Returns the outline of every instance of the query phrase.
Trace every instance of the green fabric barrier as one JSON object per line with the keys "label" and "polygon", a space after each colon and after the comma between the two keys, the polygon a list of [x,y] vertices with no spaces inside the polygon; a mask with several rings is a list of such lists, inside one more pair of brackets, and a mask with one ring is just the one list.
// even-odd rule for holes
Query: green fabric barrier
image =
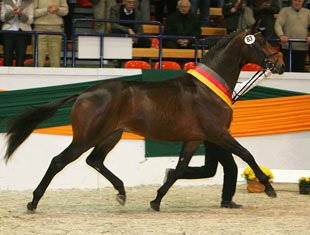
{"label": "green fabric barrier", "polygon": [[[53,86],[38,88],[18,90],[14,91],[0,92],[0,132],[5,132],[5,123],[8,118],[19,114],[29,108],[45,104],[54,100],[61,99],[70,95],[79,93],[92,86],[101,82],[102,81],[94,81],[90,82]],[[138,75],[120,77],[115,79],[143,81],[158,81],[174,77],[185,72],[181,70],[180,71],[144,70],[142,74]],[[61,107],[54,117],[43,122],[38,126],[39,128],[58,126],[70,124],[70,115],[72,104],[68,104]]]}
{"label": "green fabric barrier", "polygon": [[[154,157],[173,156],[179,156],[180,153],[182,148],[182,142],[167,142],[159,141],[145,140],[145,157]],[[194,155],[204,155],[204,148],[203,143],[201,143],[194,153]]]}
{"label": "green fabric barrier", "polygon": [[[79,93],[91,86],[99,83],[101,81],[94,81],[90,82],[72,84],[46,87],[3,92],[0,92],[0,132],[5,132],[5,123],[8,118],[19,114],[25,110],[34,107],[45,104],[58,99],[61,99],[68,96]],[[57,112],[56,115],[40,124],[39,127],[49,127],[65,125],[70,124],[70,114],[73,103],[62,106]],[[132,76],[123,77],[120,79],[129,80],[142,80],[142,75],[136,75]]]}

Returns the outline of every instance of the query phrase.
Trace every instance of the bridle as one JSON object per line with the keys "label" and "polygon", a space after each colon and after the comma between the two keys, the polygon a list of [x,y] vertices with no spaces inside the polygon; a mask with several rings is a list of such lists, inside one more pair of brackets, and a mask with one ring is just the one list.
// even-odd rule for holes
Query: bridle
{"label": "bridle", "polygon": [[[265,55],[262,51],[258,49],[256,44],[255,41],[255,35],[259,34],[262,32],[258,32],[253,35],[246,35],[249,36],[254,37],[254,40],[252,37],[253,42],[250,41],[246,42],[246,37],[245,39],[245,43],[249,46],[254,48],[258,54],[261,54],[264,59],[262,65],[261,65],[263,69],[256,72],[253,76],[239,92],[235,94],[234,95],[232,98],[232,103],[234,104],[238,98],[246,93],[257,80],[258,79],[262,76],[265,76],[266,70],[273,70],[279,59],[279,52],[275,52],[271,54],[267,55]],[[269,59],[272,58],[277,55],[278,55],[276,60],[277,61],[273,62]]]}
{"label": "bridle", "polygon": [[[260,54],[263,58],[264,56],[263,64],[261,65],[264,70],[270,69],[269,70],[275,69],[274,68],[278,61],[279,59],[279,52],[275,52],[271,54],[267,55],[266,55],[261,51],[263,50],[259,50],[255,41],[255,36],[259,34],[261,34],[261,32],[258,32],[253,35],[248,35],[245,37],[251,37],[253,41],[253,36],[254,38],[254,39],[253,43],[248,43],[249,46],[254,48],[258,54]],[[275,62],[270,61],[270,58],[272,58],[277,55],[278,55],[276,60],[275,61]]]}
{"label": "bridle", "polygon": [[[265,69],[263,70],[270,69],[268,70],[273,70],[279,59],[279,52],[275,52],[271,54],[265,56],[263,63],[263,66],[261,66]],[[276,54],[277,56],[277,57],[275,61],[275,62],[270,61],[269,58],[273,58]]]}

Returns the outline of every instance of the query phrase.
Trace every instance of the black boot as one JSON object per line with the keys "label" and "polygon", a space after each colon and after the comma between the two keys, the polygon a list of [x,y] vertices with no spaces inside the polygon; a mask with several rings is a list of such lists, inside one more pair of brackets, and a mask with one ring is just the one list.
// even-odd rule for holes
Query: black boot
{"label": "black boot", "polygon": [[238,209],[243,208],[243,206],[239,204],[234,203],[236,202],[230,201],[226,201],[222,200],[221,203],[221,208],[225,208]]}

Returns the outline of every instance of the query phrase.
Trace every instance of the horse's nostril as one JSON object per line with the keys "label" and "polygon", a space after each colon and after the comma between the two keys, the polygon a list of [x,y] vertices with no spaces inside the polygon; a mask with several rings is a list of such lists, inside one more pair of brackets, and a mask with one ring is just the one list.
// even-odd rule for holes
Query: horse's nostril
{"label": "horse's nostril", "polygon": [[283,74],[285,70],[285,65],[283,63],[280,69],[279,74]]}

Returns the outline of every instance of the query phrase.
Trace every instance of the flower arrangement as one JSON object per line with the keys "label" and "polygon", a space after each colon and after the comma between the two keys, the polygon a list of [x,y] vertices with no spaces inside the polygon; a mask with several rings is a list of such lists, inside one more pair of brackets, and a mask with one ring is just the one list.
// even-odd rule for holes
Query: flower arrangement
{"label": "flower arrangement", "polygon": [[300,194],[309,194],[310,192],[310,177],[302,177],[298,179],[299,183],[299,190]]}
{"label": "flower arrangement", "polygon": [[302,177],[300,178],[299,178],[298,182],[299,180],[299,184],[304,185],[310,185],[310,177]]}
{"label": "flower arrangement", "polygon": [[[245,168],[242,174],[240,175],[247,180],[247,182],[253,181],[255,181],[253,180],[258,181],[258,180],[255,175],[255,174],[251,168],[250,167],[246,167],[248,168]],[[259,166],[261,170],[265,173],[269,180],[269,181],[273,181],[271,180],[274,179],[274,177],[270,169],[260,166]]]}

